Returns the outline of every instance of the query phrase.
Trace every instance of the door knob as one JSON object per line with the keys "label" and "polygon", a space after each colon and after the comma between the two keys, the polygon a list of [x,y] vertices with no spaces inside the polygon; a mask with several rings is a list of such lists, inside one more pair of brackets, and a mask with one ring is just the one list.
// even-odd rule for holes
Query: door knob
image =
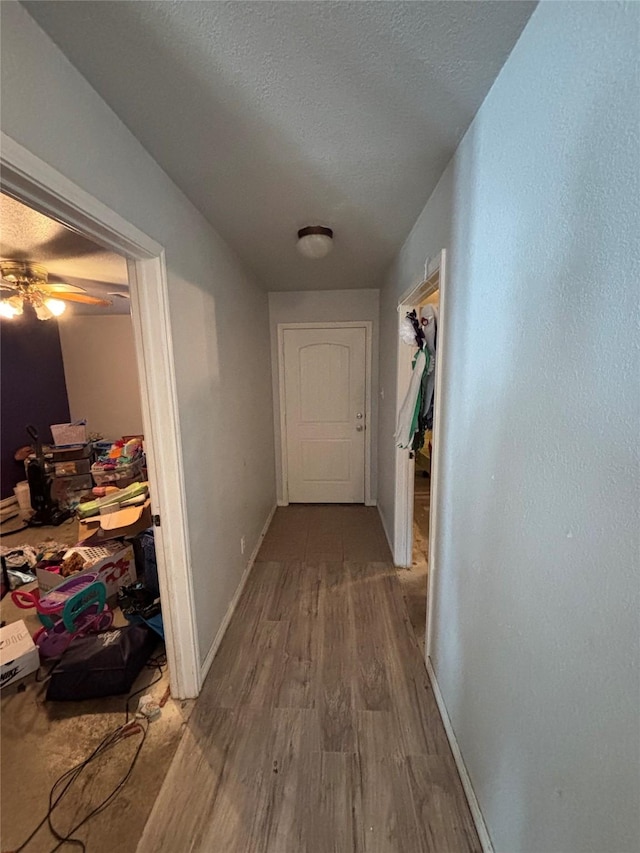
{"label": "door knob", "polygon": [[362,424],[358,424],[356,427],[356,431],[363,431],[364,428]]}

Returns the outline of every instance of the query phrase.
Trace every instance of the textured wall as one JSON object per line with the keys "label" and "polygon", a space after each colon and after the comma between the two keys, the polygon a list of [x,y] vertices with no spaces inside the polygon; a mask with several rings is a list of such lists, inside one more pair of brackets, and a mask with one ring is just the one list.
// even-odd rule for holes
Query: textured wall
{"label": "textured wall", "polygon": [[51,441],[50,424],[69,422],[69,408],[57,320],[39,321],[31,309],[26,308],[21,317],[1,321],[0,338],[1,398],[1,499],[13,495],[13,488],[18,481],[25,479],[24,464],[15,462],[13,455],[17,448],[31,442],[24,427],[29,424],[36,426],[44,443]]}
{"label": "textured wall", "polygon": [[[238,584],[247,557],[240,554],[240,537],[245,535],[249,554],[275,501],[271,385],[267,297],[244,272],[236,257],[114,114],[18,3],[2,2],[2,128],[17,141],[64,174],[165,247],[180,422],[197,627],[201,658],[206,656]],[[247,325],[251,320],[251,346],[247,346]]]}
{"label": "textured wall", "polygon": [[374,289],[354,290],[273,292],[269,294],[269,317],[271,336],[272,384],[273,390],[277,496],[282,500],[281,443],[277,338],[277,324],[283,323],[372,321],[372,361],[371,390],[372,418],[368,427],[371,431],[371,494],[375,501],[377,490],[377,463],[378,391],[379,291]]}
{"label": "textured wall", "polygon": [[88,432],[98,432],[108,439],[117,439],[123,435],[143,433],[141,402],[132,323],[129,315],[89,316],[65,314],[60,323],[60,337],[71,416],[74,420],[86,419]]}
{"label": "textured wall", "polygon": [[395,398],[396,308],[398,295],[421,278],[425,257],[447,247],[449,254],[447,345],[444,355],[444,451],[433,663],[460,747],[496,850],[502,853],[630,853],[639,849],[640,722],[638,718],[638,360],[637,339],[640,211],[638,185],[638,41],[640,6],[633,4],[553,2],[539,6],[397,259],[381,301],[381,383],[385,391],[380,440],[380,501],[389,529],[393,529],[393,402]]}

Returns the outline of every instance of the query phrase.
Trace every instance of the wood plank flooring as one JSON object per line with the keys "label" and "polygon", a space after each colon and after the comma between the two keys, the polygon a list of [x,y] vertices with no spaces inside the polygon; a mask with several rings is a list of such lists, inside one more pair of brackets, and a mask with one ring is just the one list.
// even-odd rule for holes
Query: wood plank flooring
{"label": "wood plank flooring", "polygon": [[360,506],[294,506],[278,509],[219,650],[139,846],[138,853],[306,853],[464,853],[481,850],[376,510]]}
{"label": "wood plank flooring", "polygon": [[425,649],[428,575],[428,561],[430,510],[430,478],[422,476],[422,470],[417,470],[414,482],[414,499],[413,544],[412,564],[410,568],[397,570],[408,612],[414,632],[421,648]]}

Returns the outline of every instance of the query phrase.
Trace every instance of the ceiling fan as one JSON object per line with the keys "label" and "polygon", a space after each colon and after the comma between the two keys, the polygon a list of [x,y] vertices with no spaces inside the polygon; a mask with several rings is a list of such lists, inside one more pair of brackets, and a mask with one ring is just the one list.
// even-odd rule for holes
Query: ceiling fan
{"label": "ceiling fan", "polygon": [[59,282],[49,282],[47,268],[30,261],[10,260],[0,260],[0,317],[11,318],[22,314],[25,302],[31,305],[39,320],[46,320],[62,314],[66,308],[66,302],[75,302],[90,305],[109,306],[111,302],[88,294],[83,288]]}

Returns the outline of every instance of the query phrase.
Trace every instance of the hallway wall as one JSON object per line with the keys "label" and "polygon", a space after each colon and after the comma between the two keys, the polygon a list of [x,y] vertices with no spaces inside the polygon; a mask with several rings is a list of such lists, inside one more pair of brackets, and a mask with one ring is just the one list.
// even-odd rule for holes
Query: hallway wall
{"label": "hallway wall", "polygon": [[378,460],[377,437],[378,415],[379,317],[379,291],[375,289],[360,289],[356,290],[269,292],[269,317],[271,341],[272,382],[273,392],[277,497],[282,500],[281,445],[277,325],[280,323],[372,321],[371,423],[367,426],[371,429],[371,493],[374,500],[377,494],[377,466]]}
{"label": "hallway wall", "polygon": [[[238,259],[105,103],[17,2],[2,3],[2,118],[4,131],[165,247],[186,492],[190,548],[200,656],[204,661],[237,587],[248,557],[275,502],[271,385],[267,297],[244,270]],[[243,332],[250,316],[252,320],[250,352]],[[248,544],[244,557],[240,552],[240,538],[244,535]],[[258,442],[262,453],[253,453]]]}
{"label": "hallway wall", "polygon": [[639,849],[640,726],[638,716],[638,357],[633,345],[638,309],[638,234],[640,230],[638,179],[638,40],[640,7],[636,4],[544,2],[539,5],[397,259],[381,297],[381,386],[385,392],[380,421],[379,502],[388,530],[394,530],[394,416],[398,296],[422,279],[425,257],[448,249],[447,340],[444,361],[444,457],[435,597],[437,613],[432,661],[460,748],[496,851],[503,853],[559,851],[566,853],[628,852]]}

